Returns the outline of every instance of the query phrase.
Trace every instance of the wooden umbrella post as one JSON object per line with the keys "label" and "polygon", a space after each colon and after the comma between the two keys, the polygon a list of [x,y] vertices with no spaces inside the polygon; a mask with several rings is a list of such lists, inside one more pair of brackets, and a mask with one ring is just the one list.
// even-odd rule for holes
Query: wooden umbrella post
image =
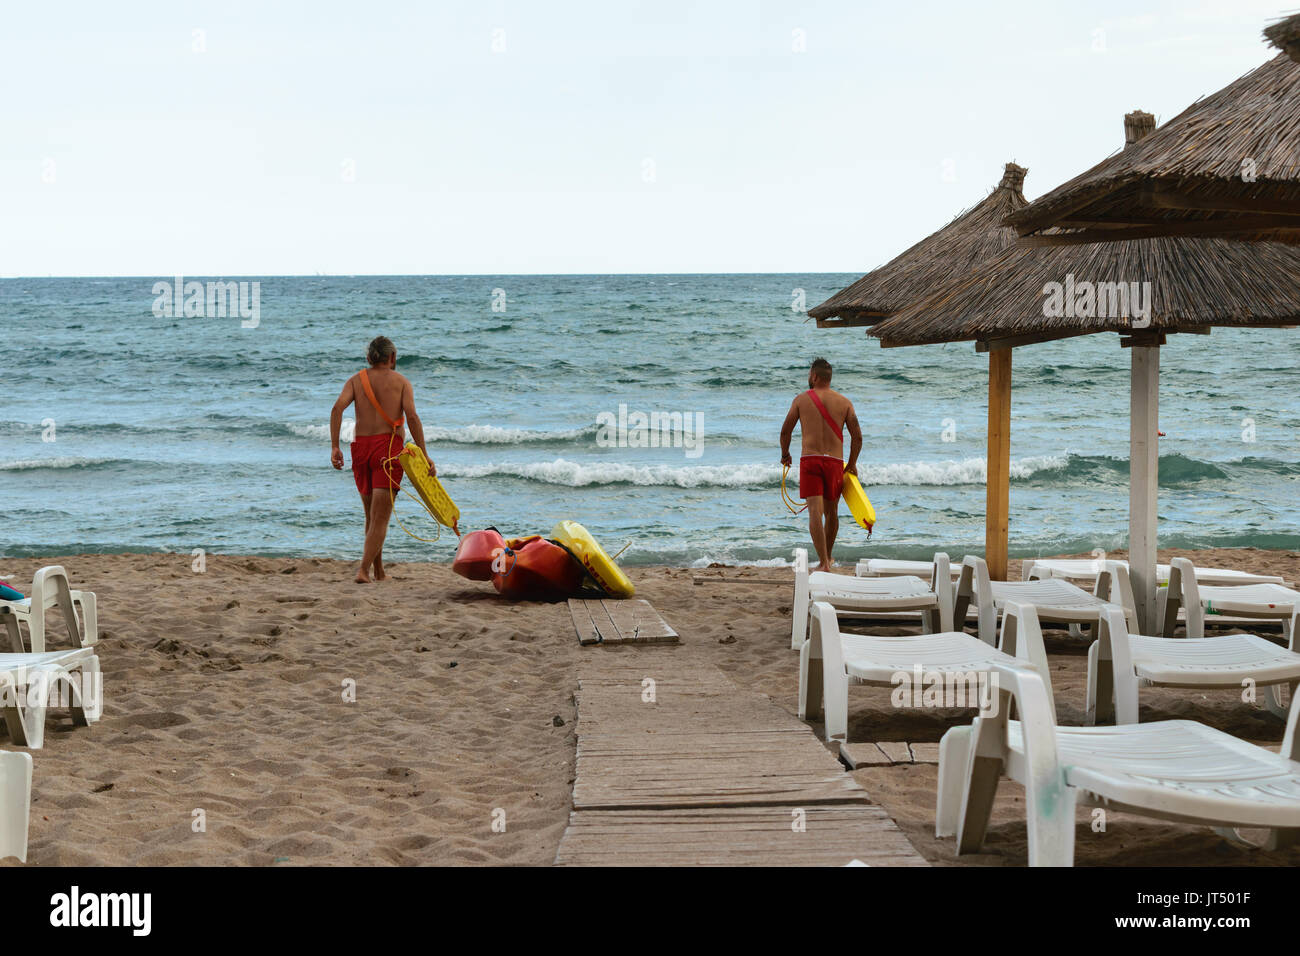
{"label": "wooden umbrella post", "polygon": [[1130,471],[1130,507],[1129,552],[1130,573],[1140,630],[1144,634],[1155,633],[1157,584],[1156,573],[1158,486],[1158,392],[1161,337],[1145,335],[1131,339]]}
{"label": "wooden umbrella post", "polygon": [[1007,580],[1008,561],[1011,380],[1012,376],[1012,348],[1004,347],[989,350],[989,381],[986,498],[986,530],[985,557],[991,579]]}

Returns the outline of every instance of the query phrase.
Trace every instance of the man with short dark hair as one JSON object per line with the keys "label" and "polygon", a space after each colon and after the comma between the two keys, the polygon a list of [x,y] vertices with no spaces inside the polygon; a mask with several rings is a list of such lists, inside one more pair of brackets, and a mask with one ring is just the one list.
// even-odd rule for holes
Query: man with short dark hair
{"label": "man with short dark hair", "polygon": [[[413,440],[428,457],[422,425],[415,409],[412,384],[395,369],[397,356],[394,344],[386,336],[378,336],[369,344],[367,355],[370,366],[349,378],[330,412],[331,464],[340,471],[344,462],[340,441],[343,411],[355,402],[356,429],[351,448],[354,477],[365,510],[365,533],[362,562],[355,579],[357,583],[370,583],[369,571],[373,570],[375,580],[384,580],[387,576],[383,567],[382,550],[395,498],[403,473],[397,458],[404,446],[404,422],[408,422]],[[435,476],[436,470],[431,459],[429,473]]]}
{"label": "man with short dark hair", "polygon": [[[799,494],[807,503],[811,538],[820,560],[818,570],[829,571],[833,566],[832,553],[838,530],[838,505],[845,472],[857,475],[857,461],[862,445],[861,429],[852,403],[844,396],[830,388],[833,369],[825,358],[817,358],[811,365],[808,380],[809,389],[795,398],[783,424],[780,437],[782,464],[788,466],[792,461],[789,449],[796,422],[801,428],[801,450]],[[848,463],[843,462],[843,430],[846,425],[852,438]]]}

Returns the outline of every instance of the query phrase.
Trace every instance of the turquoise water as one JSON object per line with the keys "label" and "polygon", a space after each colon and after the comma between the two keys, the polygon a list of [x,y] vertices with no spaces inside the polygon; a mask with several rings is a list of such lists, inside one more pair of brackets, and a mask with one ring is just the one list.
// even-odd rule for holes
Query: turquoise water
{"label": "turquoise water", "polygon": [[[400,370],[412,379],[432,456],[463,514],[462,530],[494,525],[507,534],[547,533],[557,518],[574,517],[631,564],[785,560],[806,538],[804,520],[788,515],[780,499],[777,431],[812,357],[823,354],[836,366],[835,385],[854,400],[868,437],[859,470],[880,515],[874,538],[846,522],[837,556],[926,556],[939,546],[956,555],[983,550],[986,361],[969,344],[883,350],[860,329],[819,330],[790,307],[798,288],[811,306],[858,276],[802,275],[395,277],[261,277],[258,326],[244,329],[238,317],[156,317],[154,282],[171,278],[0,279],[4,408],[0,415],[0,497],[7,512],[0,556],[28,556],[82,552],[162,551],[353,557],[359,550],[361,511],[350,472],[329,467],[328,412],[345,378],[361,366],[368,339],[381,332],[396,340]],[[1295,495],[1300,474],[1300,338],[1292,331],[1215,331],[1212,336],[1174,336],[1162,353],[1160,542],[1175,546],[1300,547]],[[1019,556],[1124,546],[1127,522],[1128,360],[1110,334],[1029,347],[1016,351],[1012,447],[1012,554]],[[610,447],[599,424],[622,406],[634,413],[682,413],[692,447]],[[394,560],[448,560],[455,549],[450,531],[433,545],[409,538],[394,526],[387,551]],[[412,530],[431,537],[431,527],[407,500],[397,510]]]}

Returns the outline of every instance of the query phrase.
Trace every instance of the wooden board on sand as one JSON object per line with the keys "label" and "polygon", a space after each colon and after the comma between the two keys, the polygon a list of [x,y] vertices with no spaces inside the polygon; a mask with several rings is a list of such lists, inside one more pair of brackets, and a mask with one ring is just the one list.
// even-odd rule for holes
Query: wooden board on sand
{"label": "wooden board on sand", "polygon": [[589,811],[573,812],[556,859],[557,865],[580,866],[843,866],[856,859],[871,866],[923,866],[927,865],[883,809],[873,805],[823,806],[736,807],[666,810]]}
{"label": "wooden board on sand", "polygon": [[765,696],[734,684],[716,666],[680,660],[680,650],[666,656],[653,654],[595,659],[581,671],[577,695],[577,759],[571,816],[555,862],[570,865],[844,865],[856,859],[871,865],[926,865],[898,828],[803,722]]}
{"label": "wooden board on sand", "polygon": [[568,604],[580,645],[603,644],[651,644],[678,643],[680,639],[678,634],[646,600],[569,599]]}

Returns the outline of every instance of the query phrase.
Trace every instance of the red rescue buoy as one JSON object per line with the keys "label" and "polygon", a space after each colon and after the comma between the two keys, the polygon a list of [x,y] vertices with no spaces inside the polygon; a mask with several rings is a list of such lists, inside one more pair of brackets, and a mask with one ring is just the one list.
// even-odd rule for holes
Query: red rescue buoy
{"label": "red rescue buoy", "polygon": [[550,600],[566,598],[578,592],[585,577],[585,570],[567,550],[555,543],[539,536],[510,540],[493,563],[492,581],[497,591],[505,597],[528,600]]}
{"label": "red rescue buoy", "polygon": [[468,579],[486,581],[491,579],[493,575],[492,565],[494,553],[504,548],[505,544],[503,537],[494,527],[466,534],[461,538],[453,561],[452,568],[454,572]]}

